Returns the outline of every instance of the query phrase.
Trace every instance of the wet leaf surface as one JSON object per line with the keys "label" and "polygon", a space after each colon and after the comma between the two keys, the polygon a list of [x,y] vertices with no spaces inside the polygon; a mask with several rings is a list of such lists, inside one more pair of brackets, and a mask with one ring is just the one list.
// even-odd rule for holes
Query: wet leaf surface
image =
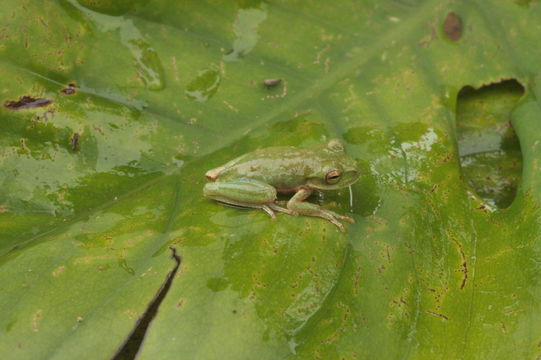
{"label": "wet leaf surface", "polygon": [[[110,359],[122,347],[175,268],[169,246],[183,259],[143,339],[139,359],[396,359],[470,359],[537,358],[541,353],[541,301],[540,188],[541,129],[539,55],[541,7],[538,1],[315,1],[114,1],[63,0],[39,2],[6,0],[0,18],[0,91],[3,103],[27,97],[53,100],[46,106],[15,111],[0,106],[0,289],[0,359]],[[223,207],[201,197],[206,171],[255,148],[280,145],[311,146],[341,137],[364,175],[349,189],[316,194],[309,200],[356,219],[345,235],[324,220],[279,214],[275,222],[262,212]],[[463,88],[484,89],[512,78],[524,92],[505,86],[479,97],[464,97]],[[453,42],[443,23],[450,12],[460,17],[460,38]],[[499,146],[496,157],[466,150],[485,144]],[[492,116],[507,125],[487,130],[484,122]],[[276,87],[263,86],[264,79],[283,79]],[[467,138],[468,131],[488,143]],[[496,182],[479,181],[488,173]],[[500,191],[501,197],[490,197],[491,190]],[[503,107],[492,111],[488,103]]]}

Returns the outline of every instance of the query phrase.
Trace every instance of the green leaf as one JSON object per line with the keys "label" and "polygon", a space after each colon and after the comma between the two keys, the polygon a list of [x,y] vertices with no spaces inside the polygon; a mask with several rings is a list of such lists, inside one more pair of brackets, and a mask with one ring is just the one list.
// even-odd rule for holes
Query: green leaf
{"label": "green leaf", "polygon": [[[484,359],[537,358],[541,353],[541,235],[540,138],[541,130],[539,54],[541,7],[538,1],[448,1],[424,0],[380,1],[173,1],[51,0],[42,2],[5,0],[0,15],[0,122],[0,359],[132,358],[136,351],[139,359]],[[357,159],[363,176],[352,188],[322,193],[309,200],[356,219],[344,234],[323,219],[279,215],[275,222],[261,211],[227,208],[202,197],[206,171],[256,148],[279,145],[315,146],[335,137],[345,140],[348,153]],[[171,246],[182,259],[176,273]],[[264,79],[283,79],[274,87],[263,86]],[[145,337],[139,348],[127,339]],[[136,326],[152,319],[147,329]]]}

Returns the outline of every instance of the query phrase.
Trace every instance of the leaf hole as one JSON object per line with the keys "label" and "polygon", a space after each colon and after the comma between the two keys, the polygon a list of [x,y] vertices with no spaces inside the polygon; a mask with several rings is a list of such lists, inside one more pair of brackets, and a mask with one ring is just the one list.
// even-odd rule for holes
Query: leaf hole
{"label": "leaf hole", "polygon": [[458,92],[456,112],[456,121],[458,149],[462,174],[466,182],[484,201],[493,206],[500,209],[507,208],[514,200],[522,171],[522,155],[519,140],[511,124],[511,113],[524,93],[524,88],[515,78],[483,86],[479,90],[467,85]]}

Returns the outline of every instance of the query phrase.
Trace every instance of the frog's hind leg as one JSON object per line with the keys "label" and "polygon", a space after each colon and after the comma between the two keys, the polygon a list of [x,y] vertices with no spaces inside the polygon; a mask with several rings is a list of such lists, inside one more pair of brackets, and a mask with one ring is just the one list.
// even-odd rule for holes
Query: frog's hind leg
{"label": "frog's hind leg", "polygon": [[238,208],[257,208],[262,210],[266,212],[270,215],[273,220],[276,220],[276,216],[274,211],[283,213],[294,216],[298,216],[300,214],[297,212],[280,206],[273,202],[266,204],[247,204],[243,203],[242,205],[237,204],[233,204],[231,200],[229,199],[226,200],[224,199],[221,200],[217,198],[213,198],[218,202],[226,206]]}
{"label": "frog's hind leg", "polygon": [[300,215],[318,217],[323,218],[329,221],[333,224],[338,227],[340,231],[345,232],[346,230],[344,226],[339,220],[346,221],[354,224],[354,219],[346,216],[341,215],[329,210],[321,208],[320,206],[304,201],[309,197],[312,192],[312,189],[300,189],[289,201],[287,205],[289,209],[291,209],[299,213]]}
{"label": "frog's hind leg", "polygon": [[276,220],[276,216],[274,212],[271,208],[270,206],[263,204],[235,204],[229,199],[219,199],[221,198],[214,197],[213,199],[219,203],[226,206],[243,209],[250,209],[248,208],[260,209],[266,212],[273,219],[271,220]]}
{"label": "frog's hind leg", "polygon": [[276,219],[275,213],[271,207],[273,202],[277,197],[275,188],[263,182],[257,180],[246,178],[226,181],[218,181],[211,183],[207,183],[204,188],[204,196],[215,200],[226,205],[245,208],[256,208],[264,211],[271,216],[272,220]]}

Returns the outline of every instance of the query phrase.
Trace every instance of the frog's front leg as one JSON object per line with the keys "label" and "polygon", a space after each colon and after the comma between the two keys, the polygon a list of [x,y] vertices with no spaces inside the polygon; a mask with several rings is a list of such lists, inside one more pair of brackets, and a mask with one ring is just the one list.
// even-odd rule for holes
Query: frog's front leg
{"label": "frog's front leg", "polygon": [[338,219],[352,223],[354,223],[354,219],[346,216],[343,216],[332,211],[324,209],[317,205],[307,202],[303,201],[310,196],[313,191],[312,189],[301,188],[287,203],[287,207],[301,215],[317,217],[320,217],[328,220],[339,228],[342,233],[346,231],[345,227],[338,221]]}
{"label": "frog's front leg", "polygon": [[276,189],[270,185],[260,181],[248,178],[243,178],[239,179],[213,182],[205,185],[203,192],[204,196],[225,204],[235,206],[247,208],[256,208],[261,209],[269,214],[274,221],[276,218],[274,211],[279,211],[293,215],[297,215],[294,211],[280,207],[273,202],[276,200],[277,194]]}

